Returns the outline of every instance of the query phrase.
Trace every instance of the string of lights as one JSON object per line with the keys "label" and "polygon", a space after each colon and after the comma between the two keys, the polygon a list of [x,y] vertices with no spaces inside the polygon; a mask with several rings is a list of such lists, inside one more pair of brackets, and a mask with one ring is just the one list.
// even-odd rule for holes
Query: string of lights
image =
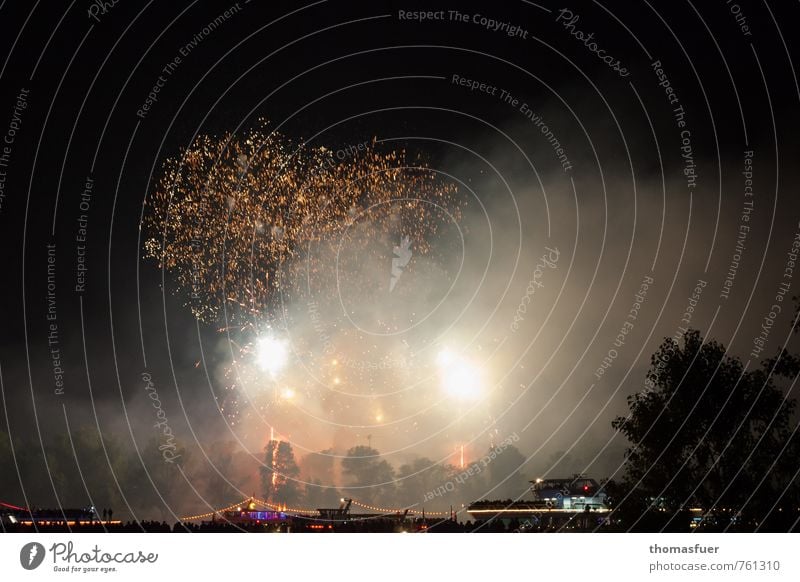
{"label": "string of lights", "polygon": [[270,503],[264,500],[252,497],[253,498],[249,498],[254,502],[274,510],[278,511],[294,513],[314,513],[317,511],[314,509],[302,508],[290,508],[285,505],[282,506]]}
{"label": "string of lights", "polygon": [[[405,512],[407,509],[390,508],[386,508],[368,505],[353,500],[353,504],[363,508],[384,513],[396,513]],[[434,516],[449,516],[450,512],[438,512],[426,511],[424,514]],[[422,511],[409,509],[408,512],[415,514],[422,514]]]}
{"label": "string of lights", "polygon": [[[298,513],[303,514],[316,513],[316,510],[305,508],[293,508],[268,502],[268,501],[253,497],[249,497],[239,502],[230,505],[210,512],[189,516],[181,517],[179,521],[192,521],[197,519],[201,519],[232,510],[235,508],[240,509],[251,504],[257,504],[268,508],[272,510],[290,513]],[[353,500],[352,503],[362,508],[388,514],[405,512],[407,509],[397,508],[387,508],[374,506],[366,504]],[[419,515],[424,514],[432,516],[449,516],[450,512],[441,512],[413,510],[409,509],[408,512],[412,514]]]}
{"label": "string of lights", "polygon": [[[207,517],[223,512],[232,510],[233,508],[241,506],[244,502],[239,502],[231,505],[227,507],[219,509],[209,512],[201,514],[190,516],[181,517],[179,521],[190,521]],[[249,500],[244,500],[245,503]]]}

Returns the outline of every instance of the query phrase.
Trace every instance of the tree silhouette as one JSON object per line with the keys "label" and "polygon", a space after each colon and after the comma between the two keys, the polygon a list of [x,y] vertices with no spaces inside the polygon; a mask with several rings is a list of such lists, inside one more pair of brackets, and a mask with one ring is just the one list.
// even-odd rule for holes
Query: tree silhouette
{"label": "tree silhouette", "polygon": [[318,480],[322,483],[328,485],[333,485],[335,481],[335,472],[337,456],[335,451],[331,448],[316,452],[309,453],[302,458],[300,462],[301,473],[306,480]]}
{"label": "tree silhouette", "polygon": [[429,458],[417,458],[410,462],[400,466],[397,473],[397,493],[399,505],[419,509],[426,506],[430,508],[436,504],[443,505],[442,498],[447,498],[449,503],[453,503],[455,496],[449,496],[446,489],[444,495],[436,495],[436,502],[430,501],[439,488],[451,483],[454,487],[449,491],[455,491],[457,484],[454,480],[459,471],[452,465],[435,463]]}
{"label": "tree silhouette", "polygon": [[163,455],[163,443],[158,437],[152,437],[140,450],[141,460],[131,461],[126,479],[134,493],[134,503],[141,504],[140,514],[151,515],[157,512],[161,520],[170,520],[179,515],[183,508],[189,508],[183,503],[188,502],[186,494],[186,479],[181,475],[180,466],[192,457],[179,442],[175,454],[180,455],[179,462],[172,463],[166,461]]}
{"label": "tree silhouette", "polygon": [[305,489],[305,504],[310,508],[333,508],[339,506],[342,494],[335,486],[336,452],[331,448],[317,452],[312,452],[303,457],[300,463],[302,478],[309,483]]}
{"label": "tree silhouette", "polygon": [[489,483],[488,487],[493,490],[489,493],[489,497],[507,499],[516,499],[528,492],[530,485],[527,478],[522,472],[526,459],[513,444],[503,448],[497,447],[488,451],[490,458],[494,452],[494,456],[488,466]]}
{"label": "tree silhouette", "polygon": [[380,459],[380,452],[368,446],[357,446],[348,450],[347,455],[342,461],[342,470],[347,481],[346,485],[353,488],[350,492],[353,498],[361,502],[385,506],[393,505],[395,499],[394,470],[387,461]]}
{"label": "tree silhouette", "polygon": [[260,464],[251,454],[234,441],[214,441],[205,447],[205,455],[195,455],[185,471],[191,476],[194,488],[198,490],[212,507],[224,507],[236,500],[241,499],[244,493],[250,494],[260,490],[260,476],[257,470]]}
{"label": "tree silhouette", "polygon": [[290,505],[299,503],[302,498],[303,491],[298,479],[300,472],[290,443],[285,441],[271,440],[265,448],[264,464],[261,468],[262,489],[267,500],[274,503]]}
{"label": "tree silhouette", "polygon": [[639,501],[645,512],[656,507],[677,511],[691,506],[731,514],[741,511],[755,522],[763,519],[791,484],[789,467],[791,456],[784,447],[792,446],[790,424],[795,404],[775,382],[782,377],[794,377],[800,370],[798,362],[788,354],[747,366],[738,358],[726,355],[724,346],[714,341],[705,342],[697,330],[687,330],[680,345],[671,338],[666,339],[652,357],[644,389],[628,398],[629,416],[615,418],[612,425],[627,437],[631,444],[626,453],[625,480],[629,501]]}

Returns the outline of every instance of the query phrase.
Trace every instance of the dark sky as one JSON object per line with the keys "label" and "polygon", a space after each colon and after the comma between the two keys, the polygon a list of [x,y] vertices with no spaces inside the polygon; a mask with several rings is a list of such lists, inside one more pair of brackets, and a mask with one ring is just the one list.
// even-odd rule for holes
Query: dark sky
{"label": "dark sky", "polygon": [[[460,436],[433,437],[442,419],[426,417],[412,433],[401,425],[385,435],[376,427],[374,445],[383,450],[402,447],[392,464],[422,455],[442,459],[462,437],[483,451],[493,439],[519,434],[518,447],[537,470],[549,469],[569,449],[572,461],[563,468],[607,476],[617,469],[625,443],[611,431],[610,419],[626,412],[625,397],[641,388],[649,357],[664,338],[675,335],[698,279],[706,283],[690,324],[747,360],[782,282],[790,285],[761,355],[771,355],[785,342],[795,313],[789,299],[799,291],[800,279],[785,277],[788,252],[800,227],[796,164],[799,92],[794,65],[799,5],[787,2],[523,2],[226,2],[118,2],[107,10],[85,0],[73,2],[0,2],[0,134],[11,140],[2,165],[0,231],[3,262],[0,355],[4,415],[0,429],[25,440],[62,432],[70,425],[96,424],[124,439],[147,437],[152,417],[141,374],[152,374],[177,436],[189,444],[233,437],[213,398],[223,392],[230,351],[218,324],[197,323],[167,275],[166,294],[157,264],[142,258],[141,212],[165,161],[201,134],[242,133],[264,119],[290,139],[336,150],[374,138],[411,152],[472,190],[465,222],[465,271],[435,322],[456,327],[486,367],[492,391]],[[547,246],[559,248],[558,267],[548,268],[518,330],[509,327]],[[299,439],[295,447],[309,451],[364,442],[366,430],[320,430],[320,438]],[[55,321],[48,316],[48,245],[55,245]],[[634,324],[606,371],[596,374],[627,320]],[[723,291],[743,225],[749,226],[729,293]],[[654,280],[635,320],[627,317],[644,280]],[[745,194],[746,152],[752,152],[753,197]],[[570,168],[560,162],[540,120],[564,149]],[[266,433],[238,435],[258,452]],[[56,386],[52,347],[63,370],[63,391]],[[402,15],[421,10],[433,13],[423,23]],[[85,265],[85,287],[78,292],[80,265]],[[142,109],[155,86],[158,99]],[[93,185],[81,208],[87,177]],[[52,322],[58,343],[47,343]],[[84,214],[86,241],[78,239]],[[457,80],[476,81],[474,91]],[[318,424],[306,419],[308,435]]]}

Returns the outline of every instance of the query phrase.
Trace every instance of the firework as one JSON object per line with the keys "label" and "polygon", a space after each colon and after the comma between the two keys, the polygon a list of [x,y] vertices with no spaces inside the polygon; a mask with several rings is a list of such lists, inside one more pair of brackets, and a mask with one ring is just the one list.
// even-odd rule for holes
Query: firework
{"label": "firework", "polygon": [[[217,321],[224,306],[228,314],[245,313],[267,319],[275,318],[281,306],[316,286],[323,287],[342,270],[348,270],[347,258],[360,261],[385,251],[374,241],[407,237],[414,240],[414,252],[421,257],[431,253],[431,243],[441,225],[461,219],[461,206],[454,187],[422,163],[409,163],[403,151],[380,151],[375,141],[341,160],[330,149],[297,144],[263,127],[241,135],[201,136],[179,155],[165,161],[161,178],[147,204],[144,225],[146,235],[145,254],[174,276],[177,292],[182,294],[195,316],[205,321]],[[321,262],[327,257],[343,258],[334,270]],[[350,251],[343,255],[340,250],[345,243]]]}

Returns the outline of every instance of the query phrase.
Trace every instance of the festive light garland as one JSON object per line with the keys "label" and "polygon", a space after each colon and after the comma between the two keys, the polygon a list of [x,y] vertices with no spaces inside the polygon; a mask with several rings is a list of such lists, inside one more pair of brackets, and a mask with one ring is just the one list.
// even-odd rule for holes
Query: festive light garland
{"label": "festive light garland", "polygon": [[270,503],[266,501],[257,498],[251,497],[250,500],[261,505],[263,505],[269,508],[277,511],[293,513],[313,513],[317,511],[316,509],[300,508],[290,508],[286,506],[282,506]]}
{"label": "festive light garland", "polygon": [[[180,521],[191,521],[208,517],[231,510],[238,507],[245,506],[251,503],[259,504],[272,510],[289,513],[314,513],[318,511],[306,508],[290,508],[286,506],[277,505],[261,499],[253,497],[250,497],[224,508],[201,514],[190,516],[180,518]],[[407,509],[385,508],[364,504],[357,501],[353,500],[353,504],[363,508],[384,513],[398,513],[405,512]],[[422,515],[423,514],[434,516],[447,516],[452,515],[448,512],[436,512],[430,511],[426,512],[422,511],[409,509],[408,512],[412,514]]]}
{"label": "festive light garland", "polygon": [[[207,517],[223,512],[228,511],[243,504],[243,502],[239,502],[231,505],[225,508],[223,508],[206,513],[192,516],[188,516],[180,518],[180,521],[190,521]],[[250,500],[246,499],[245,502]]]}
{"label": "festive light garland", "polygon": [[[353,500],[352,503],[358,506],[363,508],[381,512],[386,513],[397,513],[404,512],[407,510],[404,508],[399,509],[395,508],[385,508],[373,506],[361,503],[357,501]],[[438,516],[448,516],[451,514],[448,512],[437,512],[427,511],[429,512],[423,512],[427,515]],[[422,514],[422,511],[414,510],[409,509],[408,512],[415,514]]]}

